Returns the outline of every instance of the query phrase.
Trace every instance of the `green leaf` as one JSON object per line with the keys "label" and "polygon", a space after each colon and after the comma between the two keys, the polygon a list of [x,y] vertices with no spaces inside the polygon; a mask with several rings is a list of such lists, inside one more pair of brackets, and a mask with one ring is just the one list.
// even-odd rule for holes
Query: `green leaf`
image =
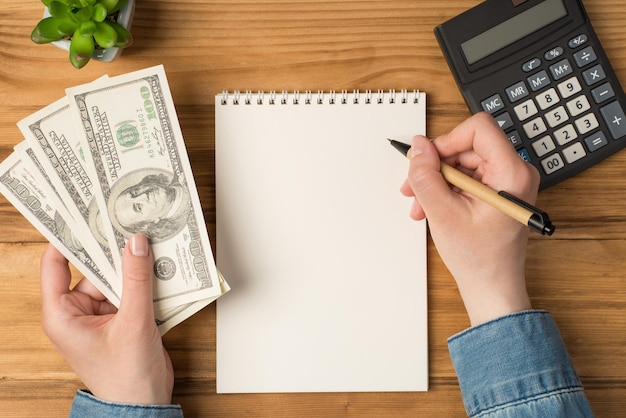
{"label": "green leaf", "polygon": [[103,4],[99,3],[98,3],[94,5],[93,10],[92,19],[97,22],[101,22],[104,21],[108,14],[108,10],[107,9]]}
{"label": "green leaf", "polygon": [[111,14],[115,9],[118,6],[119,0],[100,0],[99,3],[105,7],[107,11],[107,14]]}
{"label": "green leaf", "polygon": [[32,41],[39,44],[47,43],[59,40],[73,32],[68,32],[68,21],[51,17],[48,18],[42,19],[32,31],[31,36]]}
{"label": "green leaf", "polygon": [[133,42],[133,38],[131,33],[122,26],[115,22],[108,22],[109,25],[116,31],[117,35],[117,40],[114,46],[118,48],[125,48],[130,46]]}
{"label": "green leaf", "polygon": [[91,21],[91,20],[93,13],[93,8],[92,6],[89,6],[78,9],[76,7],[72,12],[78,21],[84,22]]}
{"label": "green leaf", "polygon": [[115,7],[109,11],[109,14],[112,14],[118,11],[124,7],[128,2],[128,0],[119,0],[116,6],[117,7]]}
{"label": "green leaf", "polygon": [[93,55],[95,47],[93,36],[86,36],[82,33],[80,27],[73,35],[70,45],[69,58],[71,63],[75,68],[79,69],[85,66],[89,61]]}
{"label": "green leaf", "polygon": [[96,23],[92,21],[86,21],[88,22],[83,22],[80,26],[80,32],[83,36],[87,36],[92,37],[96,30]]}
{"label": "green leaf", "polygon": [[117,42],[117,33],[113,27],[106,22],[97,22],[96,25],[96,30],[93,35],[94,38],[98,45],[106,49],[114,46]]}
{"label": "green leaf", "polygon": [[69,14],[67,5],[57,0],[53,0],[47,7],[50,14],[53,17],[61,19],[67,19]]}

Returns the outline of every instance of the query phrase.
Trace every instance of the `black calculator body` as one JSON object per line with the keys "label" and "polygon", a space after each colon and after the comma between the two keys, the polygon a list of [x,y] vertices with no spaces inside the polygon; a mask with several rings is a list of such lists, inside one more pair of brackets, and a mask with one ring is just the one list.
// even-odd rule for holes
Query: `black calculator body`
{"label": "black calculator body", "polygon": [[592,27],[582,3],[578,0],[488,0],[435,28],[435,35],[467,104],[472,113],[486,111],[494,117],[522,158],[535,166],[541,174],[541,190],[552,186],[597,163],[626,146],[626,117],[624,113],[626,98],[618,80]]}

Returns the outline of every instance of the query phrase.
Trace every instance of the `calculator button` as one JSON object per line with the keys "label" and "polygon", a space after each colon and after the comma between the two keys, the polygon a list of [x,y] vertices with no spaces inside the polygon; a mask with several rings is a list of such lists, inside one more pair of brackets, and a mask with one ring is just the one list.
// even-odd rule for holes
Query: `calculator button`
{"label": "calculator button", "polygon": [[590,113],[576,120],[575,123],[577,129],[580,134],[584,134],[591,131],[599,126],[597,119],[594,113]]}
{"label": "calculator button", "polygon": [[583,77],[585,81],[588,86],[592,85],[606,78],[606,75],[601,65],[599,64],[583,72]]}
{"label": "calculator button", "polygon": [[578,136],[572,124],[568,124],[556,130],[555,130],[553,134],[556,140],[559,145],[563,145],[577,138]]}
{"label": "calculator button", "polygon": [[518,150],[517,149],[518,154],[522,160],[523,160],[529,163],[531,162],[531,158],[526,148],[522,148]]}
{"label": "calculator button", "polygon": [[499,126],[503,131],[508,129],[513,126],[513,122],[511,117],[509,113],[505,111],[505,113],[499,115],[494,117],[494,118]]}
{"label": "calculator button", "polygon": [[554,105],[559,102],[559,98],[555,89],[551,88],[552,89],[547,90],[542,93],[538,94],[536,97],[537,102],[542,110],[544,110]]}
{"label": "calculator button", "polygon": [[573,38],[568,41],[568,46],[573,49],[578,47],[582,45],[587,42],[588,38],[586,34],[581,34]]}
{"label": "calculator button", "polygon": [[506,134],[508,139],[513,146],[516,147],[521,145],[522,144],[522,140],[517,130],[514,130]]}
{"label": "calculator button", "polygon": [[500,95],[496,94],[482,101],[481,104],[482,109],[487,112],[492,114],[499,110],[504,109],[504,104]]}
{"label": "calculator button", "polygon": [[573,56],[576,63],[579,68],[583,67],[597,60],[597,57],[594,50],[592,46],[589,46],[574,54]]}
{"label": "calculator button", "polygon": [[600,86],[595,88],[591,92],[592,96],[595,102],[599,104],[613,97],[614,97],[615,93],[612,87],[609,83],[605,83]]}
{"label": "calculator button", "polygon": [[562,47],[554,47],[544,53],[544,58],[549,61],[559,58],[563,53],[564,51]]}
{"label": "calculator button", "polygon": [[555,127],[568,120],[569,118],[563,106],[560,106],[555,109],[545,114],[545,117],[548,123],[551,128]]}
{"label": "calculator button", "polygon": [[541,161],[541,164],[546,174],[551,174],[560,169],[564,167],[564,164],[560,154],[556,153]]}
{"label": "calculator button", "polygon": [[580,142],[578,142],[568,147],[563,149],[562,152],[566,162],[570,164],[586,156],[586,152],[585,152],[584,148]]}
{"label": "calculator button", "polygon": [[507,88],[506,89],[506,93],[511,103],[517,102],[527,96],[529,93],[523,81],[521,81]]}
{"label": "calculator button", "polygon": [[533,58],[527,62],[522,65],[522,70],[525,72],[530,72],[534,70],[540,66],[542,61],[538,58]]}
{"label": "calculator button", "polygon": [[603,132],[600,131],[584,139],[585,144],[590,152],[593,152],[602,147],[608,144],[608,142]]}
{"label": "calculator button", "polygon": [[550,80],[546,71],[544,69],[538,73],[532,76],[527,78],[527,81],[532,91],[537,91],[545,87],[550,84]]}
{"label": "calculator button", "polygon": [[530,139],[534,138],[543,133],[546,132],[547,128],[544,121],[540,116],[527,123],[522,126],[525,132],[527,137]]}
{"label": "calculator button", "polygon": [[523,121],[536,114],[538,110],[533,100],[530,99],[516,106],[514,109],[518,119],[521,121]]}
{"label": "calculator button", "polygon": [[566,104],[568,110],[571,116],[575,117],[590,109],[590,105],[586,95],[582,95],[570,101]]}
{"label": "calculator button", "polygon": [[571,77],[571,78],[562,82],[557,86],[562,97],[567,98],[573,95],[582,90],[580,83],[577,77]]}
{"label": "calculator button", "polygon": [[613,139],[617,139],[622,137],[626,135],[626,117],[622,108],[619,102],[615,101],[601,108],[600,111],[608,127],[610,132]]}
{"label": "calculator button", "polygon": [[551,73],[553,78],[557,80],[561,79],[571,74],[573,70],[568,60],[564,59],[549,67]]}
{"label": "calculator button", "polygon": [[532,143],[533,148],[535,152],[538,157],[542,157],[548,153],[554,150],[556,147],[552,139],[548,134],[542,138]]}

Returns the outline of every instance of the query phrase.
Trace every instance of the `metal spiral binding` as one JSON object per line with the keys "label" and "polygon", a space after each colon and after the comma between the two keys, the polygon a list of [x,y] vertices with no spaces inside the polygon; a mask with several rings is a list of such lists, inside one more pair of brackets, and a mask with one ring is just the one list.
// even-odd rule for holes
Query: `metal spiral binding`
{"label": "metal spiral binding", "polygon": [[339,95],[334,89],[327,92],[319,90],[315,94],[310,90],[306,90],[303,95],[297,90],[292,93],[282,89],[278,101],[276,91],[272,90],[267,94],[263,91],[259,91],[255,93],[251,90],[246,90],[243,95],[243,103],[241,91],[236,90],[231,93],[226,90],[222,91],[220,101],[221,105],[225,105],[229,104],[229,98],[231,104],[238,105],[242,103],[245,105],[263,105],[265,104],[274,105],[278,104],[283,105],[288,105],[291,95],[291,104],[297,105],[302,104],[309,105],[326,103],[332,105],[336,104],[345,105],[350,103],[355,104],[360,104],[362,99],[365,104],[382,104],[386,102],[393,104],[419,103],[420,90],[409,91],[404,88],[397,93],[395,89],[391,89],[386,92],[380,88],[375,93],[371,90],[365,90],[362,98],[361,91],[355,89],[351,93],[346,90],[341,90]]}

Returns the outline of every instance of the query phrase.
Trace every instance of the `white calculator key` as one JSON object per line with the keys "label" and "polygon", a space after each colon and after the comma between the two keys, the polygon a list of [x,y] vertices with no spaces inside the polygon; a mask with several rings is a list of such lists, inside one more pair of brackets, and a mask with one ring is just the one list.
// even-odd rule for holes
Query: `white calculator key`
{"label": "white calculator key", "polygon": [[533,148],[538,157],[542,157],[556,148],[554,142],[550,136],[548,134],[542,138],[532,143]]}
{"label": "white calculator key", "polygon": [[577,77],[573,77],[561,83],[557,86],[563,98],[567,98],[572,96],[582,90],[580,83]]}
{"label": "white calculator key", "polygon": [[516,106],[514,110],[519,120],[523,121],[536,114],[538,110],[533,100],[530,99]]}
{"label": "white calculator key", "polygon": [[554,131],[553,134],[556,140],[559,145],[563,145],[577,138],[578,136],[572,124],[568,124]]}
{"label": "white calculator key", "polygon": [[569,112],[571,116],[575,117],[590,109],[590,105],[586,95],[582,95],[566,103]]}
{"label": "white calculator key", "polygon": [[562,150],[564,156],[567,163],[572,163],[586,156],[586,152],[585,152],[584,148],[580,142],[578,142]]}
{"label": "white calculator key", "polygon": [[591,131],[599,126],[597,119],[594,113],[590,113],[576,120],[575,123],[577,129],[580,134],[584,134]]}
{"label": "white calculator key", "polygon": [[543,133],[547,130],[545,123],[541,117],[538,117],[527,123],[522,126],[525,132],[527,137],[530,139],[534,138]]}
{"label": "white calculator key", "polygon": [[551,89],[545,91],[537,95],[536,99],[541,109],[544,110],[554,105],[559,102],[559,98],[555,89],[551,87]]}
{"label": "white calculator key", "polygon": [[568,120],[569,118],[565,109],[563,106],[560,106],[555,109],[549,112],[544,115],[550,127],[552,128],[561,124]]}
{"label": "white calculator key", "polygon": [[560,169],[564,167],[563,161],[559,153],[555,153],[541,161],[541,164],[546,174],[551,174]]}

